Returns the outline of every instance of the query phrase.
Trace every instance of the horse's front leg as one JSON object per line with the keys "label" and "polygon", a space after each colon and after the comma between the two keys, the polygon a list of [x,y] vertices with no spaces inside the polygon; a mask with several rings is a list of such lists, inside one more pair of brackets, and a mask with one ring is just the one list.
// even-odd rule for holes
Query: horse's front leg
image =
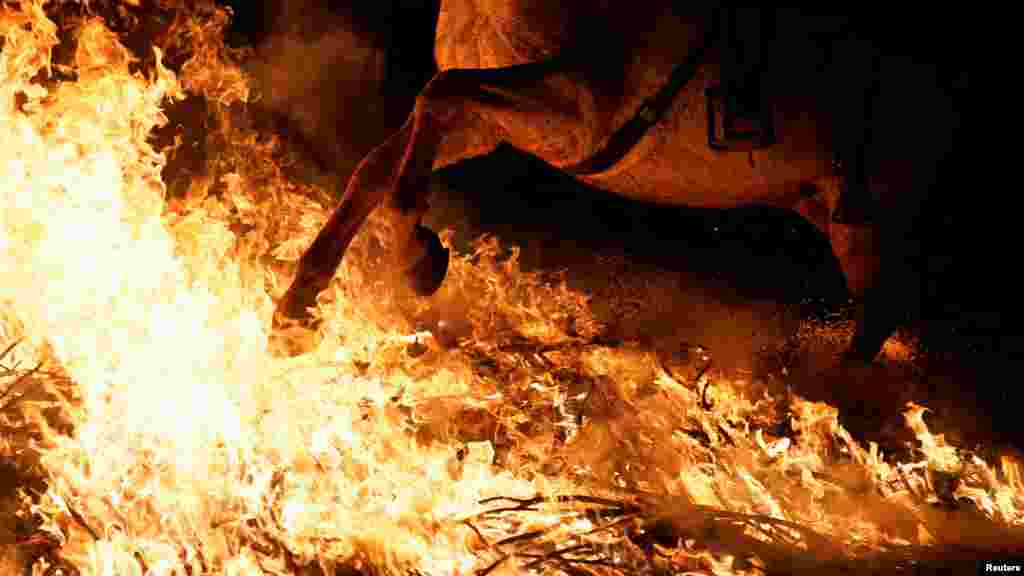
{"label": "horse's front leg", "polygon": [[429,182],[442,138],[450,128],[455,115],[454,104],[431,100],[429,87],[418,100],[413,115],[412,138],[406,148],[398,166],[388,208],[392,211],[398,240],[398,265],[407,284],[416,293],[422,296],[429,296],[438,290],[446,276],[449,262],[449,250],[444,247],[437,234],[422,224],[422,220],[428,209]]}
{"label": "horse's front leg", "polygon": [[[514,109],[519,100],[515,95],[516,82],[535,81],[548,73],[548,66],[531,64],[520,67],[518,74],[497,70],[451,70],[439,73],[418,97],[413,115],[410,138],[399,162],[388,207],[392,213],[398,240],[398,265],[408,286],[420,296],[431,295],[439,289],[447,274],[449,254],[436,233],[423,225],[422,220],[428,209],[429,178],[434,170],[467,158],[478,156],[494,150],[502,139],[502,133],[487,117],[486,111]],[[510,93],[502,95],[490,93],[487,88],[488,79],[500,87],[511,88]]]}
{"label": "horse's front leg", "polygon": [[422,225],[421,221],[428,208],[429,179],[434,167],[447,164],[492,150],[498,142],[491,132],[483,129],[479,118],[464,113],[459,88],[473,90],[474,85],[441,73],[418,98],[413,112],[400,130],[363,159],[350,179],[341,202],[299,261],[295,279],[277,305],[273,321],[275,335],[286,336],[280,347],[289,355],[309,351],[309,338],[297,339],[291,329],[297,327],[304,333],[317,328],[312,312],[319,294],[328,287],[351,242],[373,210],[384,204],[390,212],[397,236],[398,264],[410,287],[419,295],[430,295],[439,288],[447,273],[449,254],[437,234]]}

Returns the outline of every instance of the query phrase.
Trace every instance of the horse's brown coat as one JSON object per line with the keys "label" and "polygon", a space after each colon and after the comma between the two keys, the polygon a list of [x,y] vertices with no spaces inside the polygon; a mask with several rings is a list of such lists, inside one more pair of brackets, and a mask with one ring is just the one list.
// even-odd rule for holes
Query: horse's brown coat
{"label": "horse's brown coat", "polygon": [[[404,128],[365,159],[351,180],[341,206],[302,259],[298,277],[278,309],[299,317],[334,273],[349,241],[371,208],[384,201],[394,210],[407,247],[403,257],[407,267],[422,261],[426,252],[414,231],[426,208],[426,176],[432,170],[488,151],[505,141],[562,169],[580,163],[598,151],[666,81],[673,69],[707,41],[707,13],[676,13],[676,3],[669,0],[634,0],[627,2],[549,2],[537,0],[443,0],[438,24],[435,53],[440,72],[421,94]],[[882,85],[894,88],[879,95],[874,161],[868,167],[872,193],[882,210],[877,228],[858,229],[830,222],[838,199],[839,183],[834,168],[835,120],[852,111],[850,104],[865,88],[869,79],[858,72],[865,56],[837,37],[828,20],[813,20],[794,12],[778,14],[776,34],[765,62],[765,85],[779,137],[773,147],[748,153],[719,153],[708,148],[704,89],[720,80],[719,54],[712,49],[665,116],[609,170],[580,177],[584,182],[637,200],[715,208],[759,204],[793,208],[829,236],[854,294],[880,294],[887,287],[906,283],[899,266],[883,267],[882,254],[898,254],[899,242],[882,244],[900,236],[901,223],[920,198],[937,155],[912,154],[892,143],[912,139],[906,131],[927,123],[910,93],[931,98],[927,73],[908,84],[914,66],[887,65],[879,72]],[[861,356],[872,357],[896,322],[883,306],[875,304],[862,315],[855,347]],[[932,130],[946,130],[945,117],[932,117]]]}

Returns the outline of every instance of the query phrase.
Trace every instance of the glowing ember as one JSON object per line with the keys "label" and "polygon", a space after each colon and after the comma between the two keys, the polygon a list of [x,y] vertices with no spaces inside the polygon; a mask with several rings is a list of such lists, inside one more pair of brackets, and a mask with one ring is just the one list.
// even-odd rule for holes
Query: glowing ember
{"label": "glowing ember", "polygon": [[[178,79],[154,48],[155,63],[146,71],[98,17],[75,22],[73,57],[57,78],[51,60],[59,32],[38,0],[0,7],[0,155],[4,169],[0,209],[1,349],[20,336],[29,341],[9,354],[59,365],[74,382],[78,396],[64,405],[75,426],[69,435],[36,416],[45,436],[36,449],[48,476],[48,490],[30,506],[62,558],[84,574],[298,574],[311,567],[435,574],[538,570],[567,573],[583,565],[601,571],[701,570],[717,574],[764,574],[770,565],[819,573],[827,567],[890,566],[948,543],[987,550],[1016,538],[1024,521],[1024,487],[1017,462],[1006,458],[998,471],[928,431],[921,406],[909,406],[906,419],[924,454],[914,463],[887,462],[876,446],[860,447],[827,405],[752,395],[750,383],[703,371],[695,383],[679,381],[644,349],[598,342],[600,327],[584,296],[517,271],[514,259],[500,264],[495,242],[481,242],[474,256],[455,261],[441,301],[462,310],[468,326],[458,347],[444,347],[407,319],[428,305],[399,299],[387,283],[362,273],[369,257],[362,237],[352,249],[331,302],[321,305],[325,336],[315,354],[282,361],[267,352],[272,297],[280,294],[282,260],[293,260],[324,219],[323,192],[286,181],[279,168],[278,146],[231,124],[224,107],[248,98],[247,79],[219,43],[227,17],[209,5],[182,7],[175,26],[194,44]],[[186,91],[212,102],[229,146],[216,181],[199,180],[168,210],[161,174],[167,159],[148,141],[152,131],[168,122],[161,109]],[[935,504],[970,506],[969,514],[949,515]],[[768,431],[789,417],[787,434]]]}

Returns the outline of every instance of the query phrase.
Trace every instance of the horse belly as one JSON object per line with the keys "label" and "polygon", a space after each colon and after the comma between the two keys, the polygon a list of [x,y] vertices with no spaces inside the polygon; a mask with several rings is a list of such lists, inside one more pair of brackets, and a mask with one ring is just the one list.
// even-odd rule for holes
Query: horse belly
{"label": "horse belly", "polygon": [[813,186],[833,176],[832,122],[815,95],[781,95],[771,101],[777,143],[768,148],[746,152],[713,150],[708,146],[706,88],[718,82],[718,65],[712,63],[703,67],[676,100],[664,118],[616,165],[606,172],[579,178],[589,184],[632,199],[663,204],[715,208],[727,208],[755,204],[791,206]]}
{"label": "horse belly", "polygon": [[809,185],[834,175],[833,123],[826,98],[830,78],[822,64],[813,40],[787,29],[779,34],[778,59],[765,79],[777,140],[771,148],[750,152],[717,152],[708,147],[708,113],[706,89],[722,81],[718,50],[712,50],[707,61],[677,96],[672,107],[620,162],[605,172],[581,178],[595,186],[633,199],[668,204],[723,208],[754,204],[793,205]]}

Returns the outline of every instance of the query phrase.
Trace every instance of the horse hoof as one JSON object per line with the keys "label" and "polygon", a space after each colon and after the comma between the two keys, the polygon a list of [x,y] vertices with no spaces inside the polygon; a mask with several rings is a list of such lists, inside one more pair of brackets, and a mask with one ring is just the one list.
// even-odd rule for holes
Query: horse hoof
{"label": "horse hoof", "polygon": [[268,336],[269,342],[269,349],[272,355],[279,358],[286,357],[295,357],[311,352],[319,345],[321,338],[318,329],[318,322],[307,313],[304,318],[290,318],[279,309],[273,314],[272,329]]}
{"label": "horse hoof", "polygon": [[276,306],[272,321],[272,330],[269,336],[271,352],[278,357],[293,357],[312,351],[319,344],[319,336],[318,332],[319,322],[307,309],[315,305],[315,295],[311,295],[308,290],[301,289],[296,292],[290,289]]}
{"label": "horse hoof", "polygon": [[404,273],[409,285],[415,293],[421,296],[430,296],[438,290],[446,277],[449,264],[449,250],[442,244],[438,235],[428,228],[417,224],[416,231],[416,241],[421,242],[426,248],[425,255]]}
{"label": "horse hoof", "polygon": [[279,358],[294,357],[309,353],[318,347],[322,339],[319,331],[296,325],[290,326],[275,326],[268,339],[269,349],[272,356]]}
{"label": "horse hoof", "polygon": [[311,289],[296,282],[289,289],[277,304],[273,317],[273,326],[276,330],[299,325],[311,328],[315,327],[315,319],[308,310],[316,305],[316,295]]}

